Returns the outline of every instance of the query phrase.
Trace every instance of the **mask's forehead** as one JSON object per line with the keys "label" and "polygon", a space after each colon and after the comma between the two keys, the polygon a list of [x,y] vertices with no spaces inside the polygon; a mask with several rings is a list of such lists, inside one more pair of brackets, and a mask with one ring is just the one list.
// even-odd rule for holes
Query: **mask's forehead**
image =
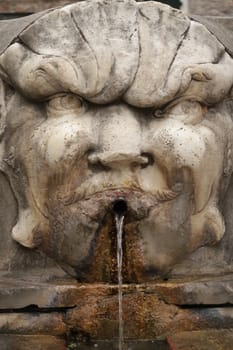
{"label": "mask's forehead", "polygon": [[98,95],[102,96],[103,102],[114,99],[123,93],[133,81],[138,64],[139,50],[139,43],[137,21],[137,7],[133,1],[85,1],[59,9],[39,19],[20,35],[20,39],[31,49],[40,55],[47,55],[67,58],[75,68],[77,78],[76,85],[76,92],[87,97],[92,97]]}
{"label": "mask's forehead", "polygon": [[[0,62],[13,83],[25,94],[34,98],[42,98],[63,91],[70,91],[97,103],[107,103],[122,96],[130,104],[141,107],[160,106],[179,96],[192,84],[192,90],[200,90],[201,99],[211,100],[210,95],[222,97],[217,90],[224,90],[225,95],[232,84],[232,59],[226,55],[223,45],[201,24],[191,21],[181,12],[170,7],[156,2],[148,2],[138,3],[132,0],[114,1],[93,0],[84,1],[55,10],[46,14],[27,27],[19,36],[21,44],[11,46],[1,58]],[[198,87],[191,81],[198,81]]]}
{"label": "mask's forehead", "polygon": [[[139,66],[133,83],[127,92],[125,97],[129,103],[139,105],[143,104],[148,106],[165,104],[175,97],[179,97],[189,86],[195,73],[199,73],[208,69],[205,65],[218,64],[224,52],[224,48],[212,34],[202,25],[193,21],[187,20],[181,12],[166,8],[159,12],[159,19],[155,23],[157,8],[151,3],[140,4],[140,15],[138,21],[139,28],[141,49],[140,53]],[[190,68],[191,70],[190,74],[185,74]]]}

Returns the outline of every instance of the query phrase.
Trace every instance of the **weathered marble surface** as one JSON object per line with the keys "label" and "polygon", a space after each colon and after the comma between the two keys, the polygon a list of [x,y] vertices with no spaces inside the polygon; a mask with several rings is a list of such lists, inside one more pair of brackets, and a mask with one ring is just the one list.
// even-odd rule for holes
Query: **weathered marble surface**
{"label": "weathered marble surface", "polygon": [[[106,340],[117,339],[118,335],[118,289],[116,285],[104,284],[80,284],[70,280],[65,281],[37,282],[4,278],[0,281],[0,334],[44,335],[61,336],[72,334],[81,341],[82,336],[97,340],[106,339]],[[222,280],[201,280],[190,282],[164,282],[142,285],[123,285],[124,335],[126,340],[135,339],[164,339],[168,336],[184,331],[189,331],[211,329],[233,329],[233,307],[231,306],[230,293],[232,289],[232,281],[230,277]],[[198,304],[195,308],[191,307]]]}
{"label": "weathered marble surface", "polygon": [[185,350],[189,349],[196,350],[210,350],[208,349],[217,350],[224,350],[232,348],[233,340],[233,331],[225,330],[213,330],[215,331],[210,331],[182,332],[174,336],[169,337],[168,340],[171,350]]}
{"label": "weathered marble surface", "polygon": [[[9,309],[22,309],[28,306],[33,305],[40,309],[57,308],[72,308],[77,306],[80,302],[88,304],[85,299],[85,295],[95,295],[106,296],[110,295],[117,296],[119,287],[115,284],[82,284],[70,279],[56,279],[49,281],[30,280],[30,278],[18,279],[16,277],[10,278],[0,278],[0,310]],[[193,280],[194,279],[165,281],[143,284],[127,284],[123,285],[123,293],[127,295],[136,295],[142,293],[146,295],[154,295],[160,300],[168,304],[174,304],[179,306],[206,305],[233,305],[233,297],[232,293],[233,285],[233,280],[232,275],[216,278],[211,277]]]}
{"label": "weathered marble surface", "polygon": [[[0,56],[2,83],[2,120],[1,169],[9,182],[17,203],[17,220],[12,229],[12,237],[26,248],[36,248],[56,261],[67,271],[81,280],[89,282],[116,280],[116,237],[112,207],[119,198],[127,203],[128,211],[125,219],[123,277],[127,282],[144,282],[164,275],[180,273],[175,267],[178,262],[185,268],[188,263],[183,261],[193,252],[200,254],[200,247],[217,245],[226,231],[220,205],[228,187],[232,171],[232,150],[231,89],[233,81],[233,61],[223,45],[201,24],[191,20],[180,12],[155,2],[139,3],[132,1],[111,2],[86,1],[44,13],[18,33],[16,38]],[[231,270],[231,266],[220,256],[221,268]],[[209,261],[214,251],[216,271],[216,249],[211,247],[207,252]],[[195,259],[193,270],[200,267],[203,253],[200,259]],[[208,264],[205,256],[206,269],[200,268],[202,274],[207,272]]]}
{"label": "weathered marble surface", "polygon": [[[232,190],[233,144],[232,102],[233,68],[230,39],[225,41],[211,33],[204,25],[167,6],[152,2],[140,3],[132,0],[116,1],[83,1],[47,12],[12,25],[7,24],[7,36],[1,45],[0,64],[0,225],[1,229],[0,262],[0,345],[6,333],[22,336],[21,343],[25,343],[28,338],[40,334],[49,350],[55,340],[58,350],[66,345],[63,338],[74,332],[78,339],[83,335],[97,339],[117,337],[118,319],[115,210],[117,202],[126,207],[123,241],[123,265],[125,334],[126,338],[154,339],[182,331],[203,330],[207,328],[232,328],[233,318],[232,304],[233,242]],[[7,23],[0,23],[2,29]]]}

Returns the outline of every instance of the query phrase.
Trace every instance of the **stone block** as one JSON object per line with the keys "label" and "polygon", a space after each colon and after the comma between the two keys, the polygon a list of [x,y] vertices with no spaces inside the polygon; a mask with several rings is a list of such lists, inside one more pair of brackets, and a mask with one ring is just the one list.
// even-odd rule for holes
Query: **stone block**
{"label": "stone block", "polygon": [[167,339],[171,350],[225,350],[229,350],[233,348],[233,330],[205,330],[207,331],[184,332],[179,333],[169,336]]}
{"label": "stone block", "polygon": [[64,335],[66,331],[64,320],[63,322],[64,313],[53,312],[52,310],[47,310],[47,313],[40,310],[28,312],[18,312],[18,314],[17,310],[10,312],[0,313],[0,334],[30,335]]}
{"label": "stone block", "polygon": [[0,337],[0,349],[3,350],[59,350],[66,350],[66,346],[65,341],[64,339],[52,336],[43,336],[37,335],[33,336],[25,335],[15,335],[1,334]]}
{"label": "stone block", "polygon": [[233,14],[233,1],[231,0],[221,0],[223,1],[215,0],[188,0],[189,13],[196,14],[208,16],[232,16]]}
{"label": "stone block", "polygon": [[74,1],[56,0],[47,0],[49,1],[41,0],[36,1],[28,0],[23,0],[19,1],[13,0],[1,0],[0,3],[0,13],[26,13],[32,13],[42,11],[47,9],[65,5],[71,3],[75,2]]}

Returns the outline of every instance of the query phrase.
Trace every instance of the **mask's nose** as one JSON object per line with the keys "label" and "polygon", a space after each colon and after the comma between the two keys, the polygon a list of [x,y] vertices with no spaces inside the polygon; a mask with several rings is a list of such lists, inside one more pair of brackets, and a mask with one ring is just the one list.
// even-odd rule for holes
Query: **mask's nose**
{"label": "mask's nose", "polygon": [[145,154],[125,153],[100,152],[96,152],[94,153],[89,155],[88,158],[90,164],[94,165],[98,165],[98,164],[108,168],[115,168],[123,166],[132,166],[130,165],[137,166],[143,168],[148,166],[148,165],[152,163],[152,156],[146,153]]}
{"label": "mask's nose", "polygon": [[95,165],[99,164],[105,167],[111,168],[128,167],[132,165],[140,167],[145,167],[152,163],[153,156],[143,152],[142,137],[143,132],[141,123],[134,110],[131,110],[127,105],[115,105],[117,106],[106,107],[103,111],[102,122],[100,123],[99,132],[98,144],[95,150],[89,153],[88,159],[90,164]]}

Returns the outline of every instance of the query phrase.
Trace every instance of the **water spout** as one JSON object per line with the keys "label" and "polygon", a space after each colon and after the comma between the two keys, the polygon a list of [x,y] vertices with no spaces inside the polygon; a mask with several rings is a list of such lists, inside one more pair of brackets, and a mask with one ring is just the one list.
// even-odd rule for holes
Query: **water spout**
{"label": "water spout", "polygon": [[118,348],[119,350],[123,350],[124,338],[123,312],[123,297],[122,286],[123,282],[122,277],[122,268],[123,252],[122,241],[123,229],[124,217],[122,214],[122,210],[127,208],[126,203],[125,201],[121,200],[117,201],[114,206],[117,208],[118,212],[115,216],[117,232],[117,256],[118,278],[118,304],[119,332],[119,344]]}
{"label": "water spout", "polygon": [[127,207],[127,203],[124,198],[120,198],[116,200],[113,205],[113,210],[116,216],[120,217],[125,215],[126,212],[128,208]]}

